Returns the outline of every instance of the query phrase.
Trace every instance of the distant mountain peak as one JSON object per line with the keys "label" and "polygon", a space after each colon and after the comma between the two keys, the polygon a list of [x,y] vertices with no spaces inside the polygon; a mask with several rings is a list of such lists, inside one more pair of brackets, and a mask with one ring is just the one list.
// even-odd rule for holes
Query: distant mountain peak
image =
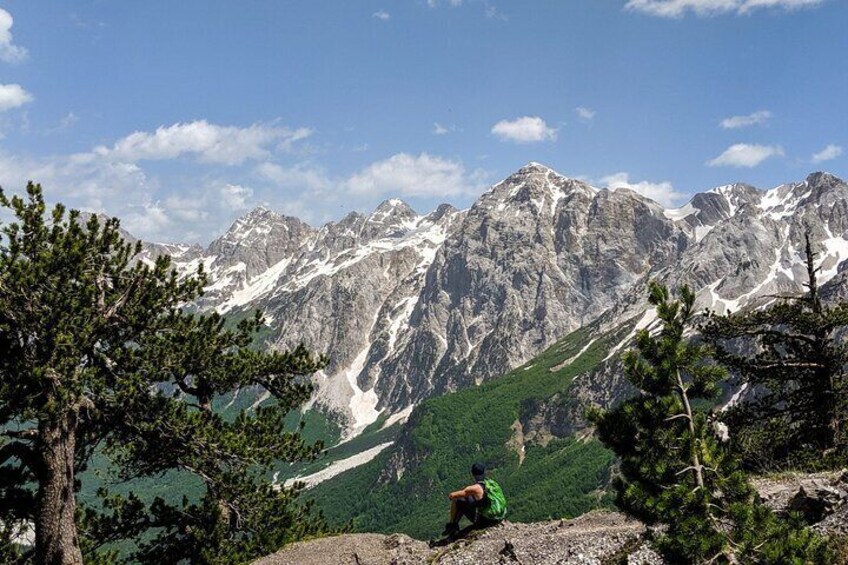
{"label": "distant mountain peak", "polygon": [[390,198],[382,202],[378,208],[387,207],[396,207],[409,206],[405,202],[400,199],[396,198]]}
{"label": "distant mountain peak", "polygon": [[367,219],[368,223],[374,225],[385,226],[385,228],[379,228],[377,231],[369,230],[369,237],[386,236],[396,236],[400,235],[409,229],[413,229],[420,218],[416,212],[407,204],[399,199],[394,198],[383,201]]}
{"label": "distant mountain peak", "polygon": [[829,172],[820,171],[814,172],[807,176],[805,182],[811,186],[817,186],[822,185],[833,186],[839,184],[845,184],[845,181]]}
{"label": "distant mountain peak", "polygon": [[417,213],[405,202],[397,198],[392,198],[383,201],[375,210],[371,215],[371,217],[382,215],[395,214],[417,216]]}
{"label": "distant mountain peak", "polygon": [[521,167],[518,171],[520,173],[542,173],[553,172],[561,176],[553,169],[545,165],[535,161],[531,161]]}
{"label": "distant mountain peak", "polygon": [[242,216],[238,220],[253,220],[271,217],[279,217],[280,215],[264,205],[258,205],[251,210],[246,214]]}
{"label": "distant mountain peak", "polygon": [[436,222],[448,215],[458,212],[458,209],[451,205],[446,203],[441,204],[434,210],[425,216],[425,218],[431,221]]}

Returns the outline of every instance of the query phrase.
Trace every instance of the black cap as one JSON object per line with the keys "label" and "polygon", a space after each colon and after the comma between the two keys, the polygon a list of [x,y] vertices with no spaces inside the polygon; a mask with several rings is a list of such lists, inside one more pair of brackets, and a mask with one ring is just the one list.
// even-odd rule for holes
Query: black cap
{"label": "black cap", "polygon": [[483,476],[485,473],[485,466],[481,463],[477,462],[472,465],[471,470],[471,474],[476,477]]}

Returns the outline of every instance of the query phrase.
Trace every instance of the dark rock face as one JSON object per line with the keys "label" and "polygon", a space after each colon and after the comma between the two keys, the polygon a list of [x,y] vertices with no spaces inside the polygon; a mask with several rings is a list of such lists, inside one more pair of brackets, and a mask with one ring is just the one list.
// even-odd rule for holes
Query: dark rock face
{"label": "dark rock face", "polygon": [[[200,307],[231,313],[259,307],[266,315],[272,332],[268,345],[282,349],[301,343],[331,355],[331,366],[316,378],[318,403],[345,416],[355,432],[382,414],[396,414],[430,396],[483,382],[523,363],[567,333],[598,319],[605,329],[645,316],[644,288],[649,279],[658,278],[673,286],[686,282],[698,292],[698,306],[722,312],[751,306],[771,294],[803,291],[803,234],[808,229],[817,243],[826,293],[844,295],[848,261],[848,184],[831,175],[815,172],[804,181],[764,191],[742,184],[726,185],[695,196],[686,206],[670,211],[630,190],[600,190],[532,162],[485,192],[466,212],[444,205],[422,217],[398,199],[386,200],[370,215],[354,213],[318,229],[261,208],[236,221],[230,230],[204,250],[195,247],[147,245],[146,258],[172,252],[179,268],[189,272],[203,263],[211,281]],[[580,385],[588,396],[603,398],[619,389],[603,371]],[[553,414],[570,408],[552,405],[543,408]]]}
{"label": "dark rock face", "polygon": [[848,505],[848,470],[834,479],[830,480],[825,479],[814,481],[807,485],[802,485],[789,501],[786,507],[785,511],[789,513],[800,513],[809,524],[815,524],[836,513]]}
{"label": "dark rock face", "polygon": [[754,481],[754,485],[765,504],[779,513],[799,513],[814,530],[824,534],[843,534],[848,532],[848,469],[837,472],[827,472],[808,474],[799,473],[782,476],[778,478],[763,478]]}

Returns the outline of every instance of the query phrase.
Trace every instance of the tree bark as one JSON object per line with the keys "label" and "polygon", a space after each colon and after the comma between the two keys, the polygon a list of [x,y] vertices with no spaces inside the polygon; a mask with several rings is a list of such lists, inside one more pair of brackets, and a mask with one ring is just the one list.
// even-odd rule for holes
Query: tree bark
{"label": "tree bark", "polygon": [[68,410],[53,421],[40,425],[39,454],[41,459],[39,472],[40,476],[36,520],[36,562],[41,565],[82,565],[83,561],[78,539],[75,519],[74,462],[77,415],[74,410]]}

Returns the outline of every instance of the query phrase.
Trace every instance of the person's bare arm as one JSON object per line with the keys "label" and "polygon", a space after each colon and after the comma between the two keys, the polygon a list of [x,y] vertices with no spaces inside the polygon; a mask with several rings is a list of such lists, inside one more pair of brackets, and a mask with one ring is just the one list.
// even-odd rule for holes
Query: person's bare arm
{"label": "person's bare arm", "polygon": [[449,500],[453,500],[469,496],[473,496],[475,499],[479,500],[483,497],[484,493],[482,488],[479,484],[475,484],[469,486],[464,489],[452,492],[448,496]]}

